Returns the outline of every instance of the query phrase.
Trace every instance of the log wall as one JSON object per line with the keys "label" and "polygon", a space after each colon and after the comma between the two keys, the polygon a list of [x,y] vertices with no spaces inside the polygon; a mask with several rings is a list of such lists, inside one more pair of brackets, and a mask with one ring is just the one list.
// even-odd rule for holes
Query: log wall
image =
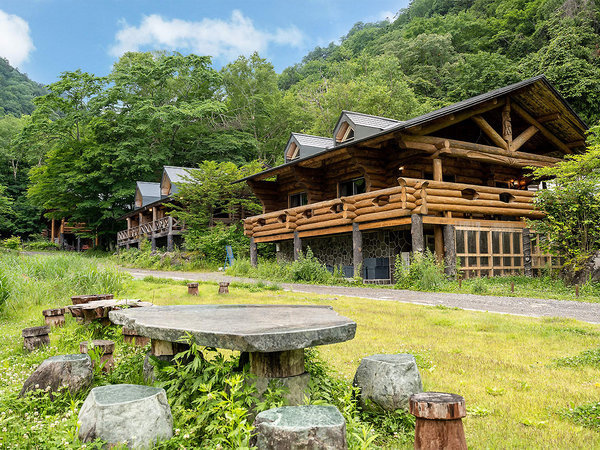
{"label": "log wall", "polygon": [[244,230],[246,235],[254,237],[257,242],[279,241],[292,238],[295,231],[305,236],[313,236],[352,231],[352,224],[358,224],[363,229],[411,223],[410,216],[415,214],[427,216],[442,216],[450,214],[454,217],[498,219],[505,216],[516,218],[542,218],[542,213],[534,209],[533,202],[534,193],[530,191],[500,188],[488,186],[400,177],[397,180],[398,186],[376,190],[362,194],[318,202],[294,208],[288,208],[244,219]]}

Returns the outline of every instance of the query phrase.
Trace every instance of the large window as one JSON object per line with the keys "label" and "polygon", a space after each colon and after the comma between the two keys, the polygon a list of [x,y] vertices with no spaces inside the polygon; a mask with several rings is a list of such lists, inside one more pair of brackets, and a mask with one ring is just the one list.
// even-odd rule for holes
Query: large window
{"label": "large window", "polygon": [[307,196],[306,192],[303,192],[299,193],[293,194],[289,196],[289,207],[292,208],[306,205],[308,202]]}
{"label": "large window", "polygon": [[340,182],[338,187],[339,191],[339,196],[341,197],[355,195],[367,192],[366,191],[366,186],[365,179],[362,177],[343,182]]}

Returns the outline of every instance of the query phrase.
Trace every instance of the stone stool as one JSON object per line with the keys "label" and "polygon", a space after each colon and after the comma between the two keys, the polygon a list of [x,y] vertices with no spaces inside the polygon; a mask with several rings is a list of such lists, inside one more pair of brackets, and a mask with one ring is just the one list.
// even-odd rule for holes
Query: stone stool
{"label": "stone stool", "polygon": [[230,284],[229,282],[219,282],[219,289],[218,294],[227,294],[229,293],[229,289],[228,288]]}
{"label": "stone stool", "polygon": [[122,332],[124,340],[126,343],[140,347],[144,347],[150,342],[150,338],[139,335],[135,330],[123,327]]}
{"label": "stone stool", "polygon": [[90,386],[93,380],[93,374],[92,361],[88,355],[80,354],[69,354],[67,355],[60,355],[51,357],[43,361],[29,377],[25,382],[19,395],[23,397],[27,392],[39,389],[45,390],[48,389],[51,394],[66,386],[72,395]]}
{"label": "stone stool", "polygon": [[78,418],[80,424],[79,437],[82,442],[91,442],[99,438],[107,442],[109,447],[126,442],[129,448],[151,448],[158,442],[170,439],[173,435],[173,421],[170,409],[164,389],[149,386],[124,384],[102,386],[92,389],[81,408]]}
{"label": "stone stool", "polygon": [[466,416],[466,409],[464,397],[455,394],[432,392],[426,392],[412,395],[410,399],[410,413],[416,417],[415,439],[414,448],[426,450],[449,449],[466,450],[467,446],[462,422],[462,418]]}
{"label": "stone stool", "polygon": [[304,406],[291,406],[276,408],[261,412],[256,417],[254,423],[256,434],[253,438],[252,444],[260,450],[273,450],[288,449],[301,450],[306,449],[315,450],[319,449],[328,450],[347,449],[345,420],[336,407],[332,406],[302,405]]}
{"label": "stone stool", "polygon": [[54,309],[49,309],[42,311],[43,316],[45,317],[45,321],[46,325],[53,326],[62,327],[65,323],[65,318],[64,316],[65,312],[65,308],[58,308]]}
{"label": "stone stool", "polygon": [[194,282],[193,283],[189,283],[187,284],[188,290],[188,294],[191,295],[198,295],[199,293],[199,288],[198,290],[199,284],[200,283]]}
{"label": "stone stool", "polygon": [[50,328],[49,326],[41,326],[28,328],[22,330],[22,335],[24,339],[24,348],[29,351],[33,351],[37,348],[50,344],[50,340],[49,336]]}
{"label": "stone stool", "polygon": [[[113,341],[107,340],[94,340],[90,341],[84,341],[80,343],[80,353],[84,354],[88,354],[92,348],[99,348],[101,352],[100,363],[103,363],[102,370],[106,372],[110,372],[114,366],[114,362],[113,355],[115,344]],[[96,361],[94,361],[94,366],[96,365]]]}
{"label": "stone stool", "polygon": [[408,409],[409,399],[412,395],[423,391],[421,378],[413,355],[405,354],[388,355],[384,354],[376,354],[362,359],[354,379],[354,385],[360,388],[360,403],[363,408],[375,411],[380,408],[387,411],[394,411],[400,408]]}

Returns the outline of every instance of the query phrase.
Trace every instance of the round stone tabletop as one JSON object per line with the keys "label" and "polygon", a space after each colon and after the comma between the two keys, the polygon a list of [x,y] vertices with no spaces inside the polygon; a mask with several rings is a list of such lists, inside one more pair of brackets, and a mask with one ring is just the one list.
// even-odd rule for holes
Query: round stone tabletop
{"label": "round stone tabletop", "polygon": [[109,313],[110,320],[114,323],[136,331],[139,335],[163,341],[176,342],[183,338],[189,333],[199,345],[251,352],[271,352],[286,351],[347,341],[355,338],[356,322],[336,313],[331,306],[275,305],[169,305],[116,310]]}

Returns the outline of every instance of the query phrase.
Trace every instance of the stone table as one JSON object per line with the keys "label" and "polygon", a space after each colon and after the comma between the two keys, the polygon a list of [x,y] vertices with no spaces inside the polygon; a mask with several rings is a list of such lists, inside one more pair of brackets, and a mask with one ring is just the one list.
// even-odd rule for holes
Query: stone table
{"label": "stone table", "polygon": [[112,299],[110,300],[99,300],[81,304],[67,306],[67,308],[74,318],[84,323],[90,323],[95,320],[98,320],[104,324],[109,325],[108,315],[109,311],[116,309],[153,306],[151,302],[144,302],[138,299],[124,299],[116,300]]}
{"label": "stone table", "polygon": [[302,403],[302,389],[298,386],[304,386],[309,382],[304,367],[304,348],[343,342],[355,338],[356,322],[336,313],[331,306],[280,305],[169,305],[126,309],[110,311],[109,317],[112,322],[134,330],[140,335],[151,338],[154,356],[175,355],[177,343],[189,333],[198,345],[248,352],[250,357],[250,372],[257,376],[257,387],[260,392],[266,385],[270,379],[278,379],[296,393],[290,399],[292,403]]}

